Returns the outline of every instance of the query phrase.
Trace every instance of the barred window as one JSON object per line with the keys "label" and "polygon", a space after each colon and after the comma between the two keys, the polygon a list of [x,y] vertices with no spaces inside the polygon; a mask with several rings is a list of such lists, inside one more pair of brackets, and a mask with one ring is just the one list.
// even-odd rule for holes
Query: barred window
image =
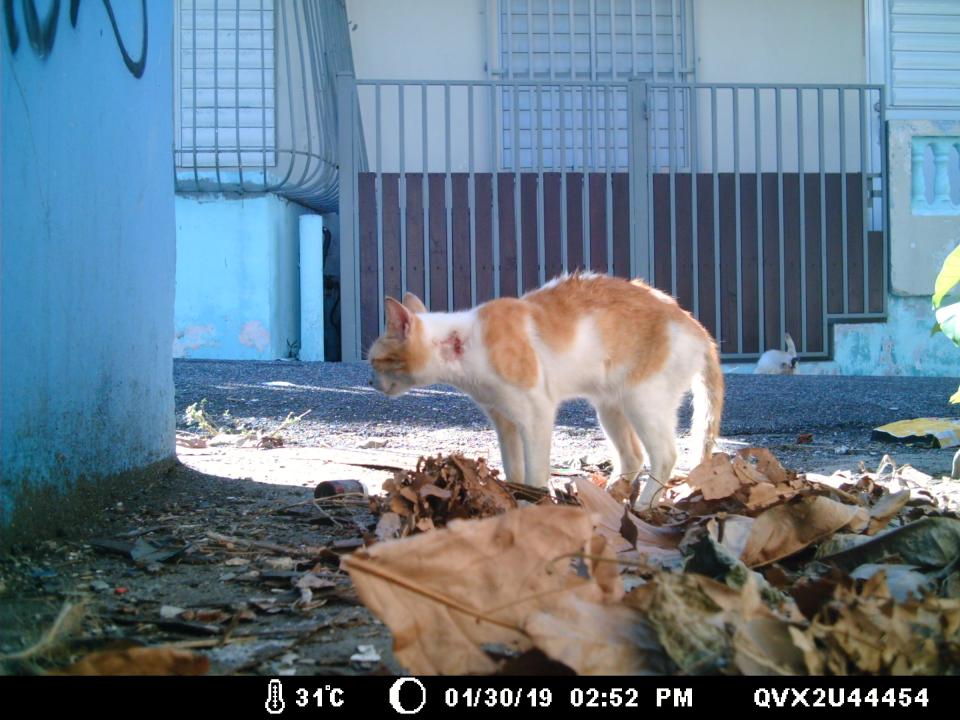
{"label": "barred window", "polygon": [[[624,169],[627,164],[627,95],[624,81],[639,77],[652,81],[686,81],[693,75],[686,57],[691,13],[687,0],[499,0],[499,75],[506,79],[548,82],[538,90],[533,86],[506,87],[501,93],[501,164],[506,168],[553,168]],[[651,122],[651,147],[656,149],[652,159],[657,165],[669,164],[670,109],[673,115],[674,145],[682,155],[684,146],[687,93],[676,89],[672,104],[667,87],[650,91],[657,118]],[[550,85],[549,80],[594,82],[621,81],[611,87]],[[673,161],[683,165],[681,157]]]}

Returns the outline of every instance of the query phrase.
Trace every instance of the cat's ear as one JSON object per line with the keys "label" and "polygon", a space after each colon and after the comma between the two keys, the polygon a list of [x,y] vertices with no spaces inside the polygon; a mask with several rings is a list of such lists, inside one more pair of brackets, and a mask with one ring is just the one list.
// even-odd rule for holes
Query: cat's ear
{"label": "cat's ear", "polygon": [[403,298],[403,305],[409,310],[414,313],[424,313],[428,312],[423,302],[413,293],[407,292]]}
{"label": "cat's ear", "polygon": [[385,331],[388,336],[394,337],[400,339],[405,339],[409,334],[412,321],[412,313],[398,301],[391,297],[386,296],[384,306],[386,327]]}
{"label": "cat's ear", "polygon": [[789,333],[785,333],[785,338],[786,346],[788,354],[795,357],[797,353],[795,345],[793,340]]}

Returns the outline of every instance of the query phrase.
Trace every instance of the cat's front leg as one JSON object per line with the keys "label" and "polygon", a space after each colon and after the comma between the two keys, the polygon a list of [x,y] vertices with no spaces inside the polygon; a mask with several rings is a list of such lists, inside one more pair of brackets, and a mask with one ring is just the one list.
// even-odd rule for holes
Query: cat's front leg
{"label": "cat's front leg", "polygon": [[544,403],[533,403],[530,412],[520,426],[520,432],[523,442],[523,455],[524,459],[526,483],[538,487],[547,487],[550,477],[550,454],[553,429],[556,411],[554,406]]}
{"label": "cat's front leg", "polygon": [[519,484],[523,484],[525,480],[523,446],[521,436],[517,425],[495,409],[485,406],[486,413],[491,420],[497,433],[505,476],[508,481]]}

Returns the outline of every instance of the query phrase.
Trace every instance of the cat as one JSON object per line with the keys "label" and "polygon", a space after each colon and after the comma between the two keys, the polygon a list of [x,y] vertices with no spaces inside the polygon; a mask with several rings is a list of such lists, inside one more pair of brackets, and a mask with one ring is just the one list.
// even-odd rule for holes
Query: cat
{"label": "cat", "polygon": [[616,455],[610,484],[622,476],[632,481],[642,470],[644,447],[649,455],[651,475],[638,500],[650,504],[663,484],[669,480],[676,461],[675,435],[678,409],[687,390],[694,391],[693,433],[704,461],[711,457],[723,408],[724,384],[715,344],[707,331],[670,296],[641,282],[591,273],[573,273],[554,280],[520,298],[497,298],[465,312],[429,312],[416,296],[407,292],[402,303],[390,297],[385,298],[385,331],[371,346],[367,356],[373,371],[372,384],[388,396],[399,396],[411,388],[438,383],[453,385],[469,395],[486,413],[497,433],[507,480],[546,487],[550,474],[550,447],[556,412],[562,400],[587,398],[597,411],[599,422]]}
{"label": "cat", "polygon": [[759,359],[754,374],[781,374],[790,375],[794,374],[798,361],[795,344],[791,336],[785,333],[786,352],[779,350],[769,350],[763,353]]}

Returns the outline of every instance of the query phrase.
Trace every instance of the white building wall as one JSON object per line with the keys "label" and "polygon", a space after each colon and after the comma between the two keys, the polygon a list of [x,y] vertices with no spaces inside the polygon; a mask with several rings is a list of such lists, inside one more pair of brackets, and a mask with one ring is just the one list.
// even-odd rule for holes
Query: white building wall
{"label": "white building wall", "polygon": [[[693,0],[692,48],[698,82],[773,83],[866,83],[863,0]],[[497,69],[498,25],[496,0],[409,0],[400,4],[391,0],[347,0],[356,73],[359,79],[451,80],[488,80]],[[423,151],[422,90],[417,86],[404,90],[404,170],[419,173],[425,164],[432,171],[447,170],[445,97],[442,87],[427,90],[427,152]],[[400,163],[398,88],[391,86],[380,90],[380,143],[376,139],[376,94],[371,86],[359,89],[367,153],[373,168],[396,172]],[[474,90],[474,171],[489,171],[493,160],[491,124],[497,117],[490,107],[491,93],[486,87]],[[469,170],[467,90],[455,87],[450,90],[451,172]],[[798,168],[797,108],[794,94],[781,97],[781,169],[795,172]],[[717,159],[719,171],[733,171],[732,94],[728,91],[718,91]],[[760,98],[762,167],[766,171],[777,170],[776,119],[773,92],[765,91]],[[839,104],[836,92],[824,94],[825,171],[840,171]],[[753,92],[740,91],[740,170],[748,172],[756,168]],[[818,170],[817,93],[808,90],[803,99],[805,124],[803,169]],[[860,170],[860,145],[857,133],[859,100],[854,92],[845,97],[845,122],[847,130],[846,171]],[[712,171],[712,137],[708,91],[700,94],[699,170]],[[872,148],[878,126],[872,126],[868,137]]]}

